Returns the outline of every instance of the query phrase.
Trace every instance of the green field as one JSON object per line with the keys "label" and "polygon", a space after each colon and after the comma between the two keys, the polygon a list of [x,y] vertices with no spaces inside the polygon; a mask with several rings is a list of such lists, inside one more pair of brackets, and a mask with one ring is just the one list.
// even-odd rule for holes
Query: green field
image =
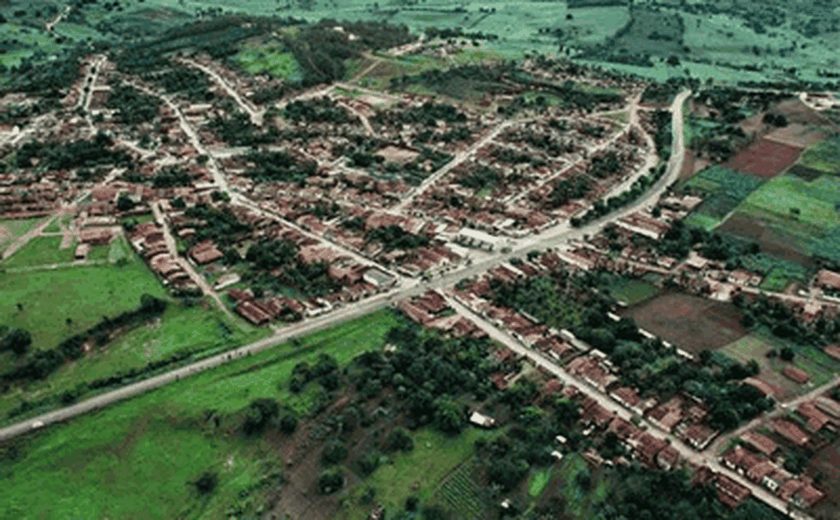
{"label": "green field", "polygon": [[840,136],[837,136],[820,142],[806,150],[800,161],[804,166],[820,170],[826,173],[835,174],[840,174]]}
{"label": "green field", "polygon": [[595,505],[605,499],[610,489],[610,480],[605,478],[597,480],[593,478],[594,486],[591,490],[582,490],[575,481],[578,474],[590,474],[589,466],[580,454],[572,453],[567,456],[559,463],[560,467],[556,478],[561,478],[563,482],[560,493],[566,501],[567,507],[573,518],[582,519],[593,518],[593,509]]}
{"label": "green field", "polygon": [[[140,296],[145,293],[165,299],[167,292],[147,267],[135,258],[125,266],[103,265],[7,273],[0,276],[0,324],[19,327],[32,332],[35,347],[43,349],[53,348],[62,340],[76,332],[87,329],[101,320],[103,315],[114,315],[127,310],[135,309],[139,304]],[[67,318],[72,321],[72,330],[68,329]],[[17,308],[17,303],[23,307],[22,311]]]}
{"label": "green field", "polygon": [[806,283],[811,276],[811,272],[806,268],[797,263],[773,256],[761,253],[756,255],[743,255],[741,258],[744,264],[744,268],[750,271],[759,273],[763,275],[764,279],[759,287],[765,291],[777,292],[784,290],[790,283],[795,282]]}
{"label": "green field", "polygon": [[[370,511],[370,507],[359,505],[359,499],[369,488],[376,489],[376,500],[384,505],[387,511],[396,511],[404,507],[406,499],[413,495],[418,497],[422,503],[431,497],[444,477],[473,454],[475,441],[479,438],[492,436],[491,432],[470,428],[456,437],[450,437],[435,431],[421,430],[412,435],[415,447],[411,452],[394,455],[388,463],[380,467],[360,484],[350,490],[345,517],[349,520],[365,520]],[[413,483],[419,483],[419,489],[413,489]]]}
{"label": "green field", "polygon": [[830,176],[824,176],[809,182],[792,175],[785,175],[771,180],[751,194],[738,207],[736,212],[748,217],[760,219],[780,231],[799,238],[807,249],[812,249],[815,242],[830,234],[840,226],[840,217],[837,209],[840,205],[840,180]]}
{"label": "green field", "polygon": [[630,305],[637,303],[652,297],[659,293],[659,289],[652,283],[639,279],[623,279],[613,283],[609,287],[611,295],[618,300]]}
{"label": "green field", "polygon": [[475,458],[463,463],[445,477],[430,500],[436,504],[466,520],[481,520],[487,517],[489,501],[483,486],[477,484],[474,473],[476,469]]}
{"label": "green field", "polygon": [[[205,518],[228,518],[227,508],[245,503],[258,504],[263,487],[279,483],[278,452],[262,440],[246,440],[236,433],[236,413],[256,398],[269,397],[303,413],[309,411],[286,388],[292,368],[300,361],[314,362],[320,352],[331,353],[343,364],[362,351],[381,347],[386,333],[399,318],[389,311],[381,311],[292,343],[241,359],[134,399],[79,418],[67,424],[52,426],[17,442],[19,454],[14,460],[4,459],[0,469],[0,482],[5,490],[0,496],[0,518],[134,518],[138,519]],[[428,453],[427,442],[448,455],[442,457],[458,458],[473,446],[424,432],[417,433],[415,453]],[[189,483],[209,469],[219,474],[218,490],[207,499],[200,498]],[[222,427],[216,430],[203,416],[210,409],[223,418]]]}
{"label": "green field", "polygon": [[300,81],[303,76],[300,67],[291,52],[287,52],[276,46],[269,45],[260,47],[247,47],[241,50],[235,58],[240,65],[251,74],[259,74],[266,73],[274,77],[290,81]]}
{"label": "green field", "polygon": [[32,229],[43,223],[44,219],[40,218],[34,219],[0,220],[0,228],[3,232],[0,232],[0,252],[5,251],[8,246],[16,239],[25,234]]}
{"label": "green field", "polygon": [[710,215],[698,211],[689,215],[684,221],[685,225],[703,229],[709,231],[719,225],[723,221],[719,218],[716,218]]}
{"label": "green field", "polygon": [[2,266],[9,268],[30,267],[35,266],[68,263],[74,261],[75,247],[75,239],[68,248],[60,249],[60,245],[62,241],[62,236],[40,236],[32,239],[25,245],[16,251],[13,255],[2,262]]}

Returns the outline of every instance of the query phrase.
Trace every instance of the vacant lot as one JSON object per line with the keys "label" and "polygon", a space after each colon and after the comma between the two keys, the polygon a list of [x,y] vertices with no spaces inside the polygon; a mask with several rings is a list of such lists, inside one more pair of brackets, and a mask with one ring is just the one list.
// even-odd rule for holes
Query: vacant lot
{"label": "vacant lot", "polygon": [[0,252],[2,252],[16,239],[43,222],[43,219],[22,219],[18,220],[4,220],[0,221]]}
{"label": "vacant lot", "polygon": [[633,318],[640,327],[658,336],[691,352],[699,352],[706,349],[717,349],[742,337],[748,332],[740,323],[741,312],[731,304],[719,302],[681,293],[668,293],[629,308],[620,313],[624,316]]}
{"label": "vacant lot", "polygon": [[635,304],[657,295],[660,290],[654,284],[642,279],[622,279],[610,285],[610,292],[615,298],[629,305]]}
{"label": "vacant lot", "polygon": [[267,74],[273,77],[291,81],[298,81],[302,79],[302,72],[299,65],[291,52],[287,52],[275,45],[250,47],[243,49],[235,58],[240,65],[251,74]]}
{"label": "vacant lot", "polygon": [[[233,506],[253,511],[265,490],[279,483],[279,456],[277,450],[264,441],[242,438],[238,432],[238,419],[233,414],[258,397],[276,398],[287,407],[304,410],[303,396],[290,394],[287,383],[293,367],[300,361],[314,362],[320,352],[332,354],[343,364],[362,351],[382,347],[385,334],[399,318],[385,310],[314,335],[297,342],[242,359],[109,408],[79,418],[70,423],[54,426],[14,442],[17,456],[0,448],[0,483],[5,491],[0,495],[0,518],[17,518],[228,518],[226,511]],[[218,489],[206,498],[199,496],[190,484],[207,470],[218,473]],[[223,418],[221,428],[215,427],[205,414],[210,409]]]}
{"label": "vacant lot", "polygon": [[786,400],[798,395],[800,386],[779,373],[787,365],[777,359],[772,360],[766,357],[767,352],[779,346],[771,339],[754,335],[748,335],[724,347],[719,351],[740,362],[745,363],[753,359],[759,363],[760,371],[758,378],[776,387],[781,391],[781,395],[776,397],[780,400]]}
{"label": "vacant lot", "polygon": [[804,148],[815,144],[823,140],[826,136],[825,131],[817,127],[803,125],[794,123],[782,128],[773,131],[764,137],[768,140],[777,142],[799,148]]}
{"label": "vacant lot", "polygon": [[818,518],[837,519],[840,511],[840,441],[839,439],[821,450],[814,456],[808,469],[808,474],[813,477],[822,476],[819,487],[828,496],[812,511]]}
{"label": "vacant lot", "polygon": [[724,166],[733,170],[758,177],[762,179],[775,177],[780,173],[786,170],[796,162],[803,148],[763,139],[740,152],[728,161]]}

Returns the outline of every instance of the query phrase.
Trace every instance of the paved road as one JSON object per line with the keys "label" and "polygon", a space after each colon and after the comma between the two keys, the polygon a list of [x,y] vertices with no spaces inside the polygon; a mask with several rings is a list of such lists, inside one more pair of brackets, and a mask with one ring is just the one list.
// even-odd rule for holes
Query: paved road
{"label": "paved road", "polygon": [[223,355],[216,356],[144,381],[115,390],[75,405],[38,416],[0,430],[0,441],[31,431],[33,423],[46,424],[69,419],[94,409],[99,408],[162,386],[182,377],[220,365],[228,361],[230,355],[236,357],[248,352],[254,352],[273,347],[286,341],[290,338],[310,333],[364,315],[387,305],[392,298],[407,298],[421,294],[430,288],[451,286],[459,280],[477,275],[500,263],[521,255],[534,248],[544,249],[597,231],[608,222],[622,217],[657,199],[682,169],[682,102],[691,92],[683,92],[674,106],[674,152],[668,166],[668,172],[641,198],[629,206],[579,229],[561,226],[533,239],[521,241],[513,251],[448,273],[428,283],[422,283],[416,280],[406,280],[390,295],[380,295],[357,303],[318,318],[285,328],[273,336]]}
{"label": "paved road", "polygon": [[[529,359],[538,366],[549,371],[566,385],[572,385],[609,411],[626,420],[631,420],[633,414],[603,393],[569,373],[541,353],[526,347],[506,332],[499,329],[477,314],[452,298],[448,298],[448,303],[459,314],[470,320],[489,335],[492,339],[506,346],[516,353]],[[682,458],[696,465],[707,465],[717,473],[725,475],[749,489],[756,498],[784,514],[788,513],[786,502],[771,494],[764,488],[755,484],[729,469],[720,465],[713,457],[709,457],[692,449],[675,436],[657,427],[641,418],[640,425],[649,435],[665,440],[678,451]],[[814,520],[804,513],[796,513],[794,517],[798,520]]]}
{"label": "paved road", "polygon": [[261,127],[263,123],[263,112],[258,111],[251,103],[241,97],[237,91],[232,87],[215,71],[205,65],[188,58],[183,58],[176,60],[184,64],[198,69],[208,75],[227,92],[228,95],[233,98],[236,102],[249,116],[252,122],[256,126]]}

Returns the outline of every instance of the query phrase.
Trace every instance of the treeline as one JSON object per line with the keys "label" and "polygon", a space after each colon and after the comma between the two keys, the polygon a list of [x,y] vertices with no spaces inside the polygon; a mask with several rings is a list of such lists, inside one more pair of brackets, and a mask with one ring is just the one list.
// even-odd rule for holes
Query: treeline
{"label": "treeline", "polygon": [[415,235],[405,231],[400,226],[394,225],[389,225],[366,231],[366,238],[368,242],[380,242],[387,251],[398,250],[410,250],[426,246],[430,243],[430,239],[424,235]]}
{"label": "treeline", "polygon": [[108,164],[112,164],[118,167],[130,167],[132,163],[130,156],[122,151],[109,149],[113,144],[111,137],[104,133],[100,132],[91,140],[66,143],[52,142],[43,142],[36,140],[27,142],[17,150],[16,159],[18,168],[27,168],[37,165],[52,170],[93,167]]}
{"label": "treeline", "polygon": [[260,182],[291,182],[301,184],[305,184],[307,178],[317,173],[317,163],[313,160],[307,160],[301,161],[286,152],[269,152],[252,150],[244,157],[247,161],[254,164],[255,168],[248,171],[246,175]]}
{"label": "treeline", "polygon": [[298,100],[288,103],[284,109],[284,113],[285,117],[295,122],[305,121],[310,123],[327,122],[338,124],[348,123],[351,119],[346,109],[338,105],[336,101],[326,96],[320,98],[304,100]]}
{"label": "treeline", "polygon": [[45,96],[51,108],[58,107],[58,101],[78,79],[81,60],[91,52],[91,47],[84,45],[60,52],[59,56],[54,60],[37,64],[29,59],[22,60],[18,66],[9,69],[11,79],[1,91],[5,92],[24,92]]}
{"label": "treeline", "polygon": [[465,33],[461,27],[448,28],[427,27],[424,32],[428,39],[440,38],[442,39],[463,38],[473,40],[481,40],[494,41],[499,39],[497,34],[479,32]]}
{"label": "treeline", "polygon": [[128,125],[138,125],[145,122],[152,122],[157,117],[160,103],[160,101],[157,97],[144,93],[129,85],[125,84],[120,84],[110,92],[105,107],[116,110],[116,118],[120,123]]}
{"label": "treeline", "polygon": [[[328,18],[317,23],[303,28],[297,37],[284,39],[285,46],[290,49],[303,72],[302,86],[308,86],[343,79],[346,73],[345,60],[361,57],[364,51],[385,49],[409,43],[416,39],[404,25],[398,26],[375,22],[339,22]],[[351,33],[355,38],[350,38]]]}
{"label": "treeline", "polygon": [[11,370],[1,375],[0,380],[7,382],[34,381],[42,380],[59,368],[65,361],[79,359],[84,353],[84,346],[89,340],[101,345],[107,342],[111,333],[119,328],[135,324],[161,315],[166,310],[167,302],[147,294],[143,294],[138,309],[123,312],[112,318],[105,316],[101,321],[91,328],[62,341],[57,347],[47,350],[39,350],[33,353]]}
{"label": "treeline", "polygon": [[428,101],[417,107],[413,107],[403,110],[392,110],[379,112],[373,119],[376,123],[392,126],[398,126],[402,124],[422,124],[429,127],[435,127],[439,120],[451,124],[463,124],[467,122],[467,118],[465,114],[452,105],[445,103],[437,103]]}
{"label": "treeline", "polygon": [[185,216],[192,220],[190,226],[195,228],[196,233],[195,242],[210,240],[223,245],[229,245],[235,242],[239,238],[250,232],[251,227],[240,221],[226,205],[220,209],[208,205],[203,202],[190,207],[185,212]]}

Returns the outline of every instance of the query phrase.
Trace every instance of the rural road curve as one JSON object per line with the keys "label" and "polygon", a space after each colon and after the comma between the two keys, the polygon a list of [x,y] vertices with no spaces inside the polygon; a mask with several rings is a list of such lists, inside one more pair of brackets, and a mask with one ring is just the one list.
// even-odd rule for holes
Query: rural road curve
{"label": "rural road curve", "polygon": [[390,295],[382,294],[317,318],[286,327],[273,336],[223,354],[217,355],[148,379],[105,393],[82,402],[29,419],[0,430],[0,442],[33,430],[33,425],[44,425],[66,420],[162,386],[187,376],[224,364],[232,359],[274,347],[294,337],[308,334],[369,313],[388,305],[391,299],[406,298],[421,294],[428,289],[447,287],[462,279],[478,275],[493,266],[536,248],[544,249],[598,231],[606,224],[634,212],[657,199],[677,177],[681,171],[684,153],[682,121],[682,104],[692,92],[684,91],[677,98],[671,108],[673,112],[673,152],[666,172],[654,186],[635,202],[580,228],[558,226],[534,238],[521,240],[511,252],[448,273],[428,283],[404,280],[402,285]]}

